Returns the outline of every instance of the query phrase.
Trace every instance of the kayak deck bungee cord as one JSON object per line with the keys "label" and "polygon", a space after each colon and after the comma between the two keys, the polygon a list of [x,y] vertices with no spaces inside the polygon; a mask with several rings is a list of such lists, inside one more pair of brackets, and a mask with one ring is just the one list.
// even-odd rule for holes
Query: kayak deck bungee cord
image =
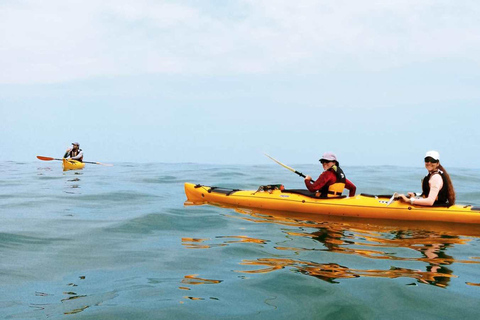
{"label": "kayak deck bungee cord", "polygon": [[480,207],[471,205],[435,206],[430,207],[414,205],[396,200],[390,203],[388,195],[382,196],[362,194],[353,197],[319,198],[307,190],[294,189],[290,190],[281,190],[283,186],[278,185],[270,186],[262,186],[257,190],[244,190],[213,187],[189,183],[185,183],[186,204],[203,204],[207,203],[221,205],[228,205],[238,207],[263,209],[344,217],[376,219],[385,219],[411,221],[429,221],[480,224]]}

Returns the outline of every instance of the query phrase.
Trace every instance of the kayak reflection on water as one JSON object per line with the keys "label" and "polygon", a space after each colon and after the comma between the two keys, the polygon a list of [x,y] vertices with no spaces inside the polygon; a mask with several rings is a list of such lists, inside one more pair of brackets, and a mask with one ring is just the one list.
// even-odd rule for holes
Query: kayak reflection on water
{"label": "kayak reflection on water", "polygon": [[[389,269],[383,270],[370,268],[365,270],[327,262],[317,262],[309,260],[294,259],[262,258],[242,261],[241,265],[263,266],[259,269],[238,271],[244,273],[261,273],[270,272],[288,267],[296,269],[301,273],[312,276],[331,283],[338,283],[337,279],[343,279],[363,277],[394,278],[409,278],[416,279],[418,284],[426,284],[442,287],[447,287],[452,279],[457,277],[451,267],[454,263],[459,264],[476,264],[480,262],[474,258],[467,260],[458,259],[447,254],[447,250],[457,245],[467,245],[472,239],[460,236],[464,234],[470,236],[480,237],[480,232],[470,226],[453,226],[449,229],[443,229],[442,223],[438,226],[426,224],[426,229],[412,228],[400,225],[384,225],[336,219],[318,222],[292,218],[287,215],[277,214],[270,211],[235,209],[235,211],[248,216],[247,220],[259,223],[276,223],[295,228],[283,231],[290,237],[307,237],[321,243],[322,247],[314,245],[312,247],[276,246],[275,249],[293,251],[300,255],[304,252],[319,251],[326,251],[338,254],[345,254],[354,256],[347,261],[356,262],[355,256],[377,260],[388,260],[396,263]],[[414,269],[410,268],[412,262],[421,264],[422,268]],[[314,232],[304,232],[305,228],[313,228]],[[477,285],[474,283],[464,282],[468,285]],[[299,229],[303,232],[299,232],[294,229]]]}

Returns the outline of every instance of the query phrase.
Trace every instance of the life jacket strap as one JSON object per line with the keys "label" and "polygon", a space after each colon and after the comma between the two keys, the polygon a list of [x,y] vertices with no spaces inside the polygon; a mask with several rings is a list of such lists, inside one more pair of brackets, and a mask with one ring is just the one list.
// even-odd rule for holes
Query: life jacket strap
{"label": "life jacket strap", "polygon": [[345,183],[338,183],[338,182],[329,186],[328,190],[327,191],[327,197],[332,197],[341,196],[345,186]]}
{"label": "life jacket strap", "polygon": [[330,195],[333,195],[338,196],[342,195],[342,192],[330,191],[330,189],[327,193]]}

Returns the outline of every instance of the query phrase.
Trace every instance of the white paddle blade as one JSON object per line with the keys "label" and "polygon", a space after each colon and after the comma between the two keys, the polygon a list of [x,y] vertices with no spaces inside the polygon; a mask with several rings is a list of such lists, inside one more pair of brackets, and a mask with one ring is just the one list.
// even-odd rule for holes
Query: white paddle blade
{"label": "white paddle blade", "polygon": [[389,200],[386,205],[387,206],[389,206],[395,199],[396,198],[398,197],[398,193],[396,191]]}

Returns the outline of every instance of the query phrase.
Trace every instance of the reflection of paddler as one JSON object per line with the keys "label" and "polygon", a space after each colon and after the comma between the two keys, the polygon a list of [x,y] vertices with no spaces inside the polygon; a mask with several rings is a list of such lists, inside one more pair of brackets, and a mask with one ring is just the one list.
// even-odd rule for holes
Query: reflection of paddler
{"label": "reflection of paddler", "polygon": [[[423,247],[422,247],[417,250],[426,256],[429,260],[428,261],[429,265],[425,268],[428,272],[452,275],[454,271],[444,266],[447,265],[451,265],[455,259],[451,256],[446,254],[445,251],[449,244],[437,243],[432,244],[427,244]],[[450,277],[434,276],[434,281],[427,281],[428,283],[439,286],[444,287],[448,285],[450,281]]]}
{"label": "reflection of paddler", "polygon": [[300,272],[330,283],[339,283],[335,280],[338,278],[357,278],[361,276],[348,268],[349,267],[342,266],[336,263],[329,263],[327,264],[311,264],[299,269]]}
{"label": "reflection of paddler", "polygon": [[343,240],[342,237],[344,236],[343,231],[345,230],[335,230],[331,228],[319,228],[318,231],[312,233],[312,239],[316,240],[324,244],[328,251],[346,251],[339,245],[348,244],[353,244],[353,242]]}
{"label": "reflection of paddler", "polygon": [[459,239],[459,236],[452,236],[433,233],[430,233],[426,235],[422,234],[416,237],[409,233],[399,231],[394,238],[402,240],[421,240],[422,245],[410,241],[408,247],[421,253],[428,259],[421,259],[427,262],[426,271],[435,274],[428,279],[419,279],[420,282],[426,283],[442,287],[446,287],[450,281],[450,277],[437,274],[453,275],[453,271],[445,266],[450,265],[456,260],[451,256],[445,253],[446,249],[451,245],[444,242],[452,242],[450,239]]}
{"label": "reflection of paddler", "polygon": [[[450,236],[442,234],[432,233],[413,233],[410,231],[399,230],[395,232],[394,243],[399,247],[403,247],[412,249],[421,253],[425,258],[415,259],[429,264],[425,267],[427,272],[418,272],[411,270],[414,274],[422,274],[421,278],[415,277],[419,282],[442,287],[448,286],[453,271],[445,266],[452,264],[456,260],[451,256],[446,254],[445,250],[449,247],[451,243],[462,243],[461,239],[456,236]],[[312,233],[312,239],[316,240],[322,243],[328,251],[333,252],[346,253],[355,252],[363,256],[364,250],[347,249],[344,245],[356,244],[354,241],[345,240],[345,230],[340,228],[324,227]],[[335,278],[341,277],[332,275],[329,279],[324,279],[319,272],[315,272],[314,276],[330,282]],[[394,268],[397,270],[403,270],[400,268]]]}

